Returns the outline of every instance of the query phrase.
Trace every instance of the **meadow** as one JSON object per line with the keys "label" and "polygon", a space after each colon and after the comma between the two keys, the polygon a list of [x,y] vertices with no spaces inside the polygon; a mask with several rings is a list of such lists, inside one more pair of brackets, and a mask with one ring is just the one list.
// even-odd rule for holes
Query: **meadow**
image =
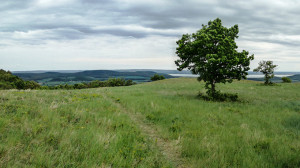
{"label": "meadow", "polygon": [[193,78],[175,78],[123,87],[101,88],[77,90],[0,90],[0,167],[300,167],[300,83],[277,84],[276,86],[263,86],[260,82],[252,81],[235,81],[231,84],[220,84],[216,87],[225,93],[237,93],[240,101],[234,102],[220,102],[206,101],[197,97],[199,91],[204,93],[204,83],[199,83]]}

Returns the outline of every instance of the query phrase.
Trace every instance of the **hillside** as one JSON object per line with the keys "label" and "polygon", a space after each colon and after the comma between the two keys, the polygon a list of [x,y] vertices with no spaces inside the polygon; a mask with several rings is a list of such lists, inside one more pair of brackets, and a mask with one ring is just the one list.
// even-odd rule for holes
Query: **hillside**
{"label": "hillside", "polygon": [[273,86],[263,86],[254,81],[235,81],[231,84],[219,84],[218,88],[229,93],[238,93],[240,102],[208,102],[197,98],[197,91],[204,92],[204,83],[199,83],[193,78],[176,78],[124,87],[104,88],[77,90],[30,90],[23,91],[11,90],[0,90],[0,167],[161,167],[223,167],[300,167],[300,84],[296,83]]}
{"label": "hillside", "polygon": [[32,81],[25,81],[17,76],[13,75],[10,71],[6,71],[2,69],[0,69],[0,90],[3,89],[36,89],[40,87],[36,82]]}
{"label": "hillside", "polygon": [[[123,78],[126,80],[132,80],[139,83],[149,81],[151,76],[152,76],[157,73],[156,72],[150,71],[138,71],[126,72],[107,70],[92,70],[88,71],[85,71],[69,73],[53,72],[45,72],[41,73],[37,72],[31,73],[27,72],[21,73],[12,73],[15,75],[25,80],[31,80],[35,81],[44,85],[48,85],[69,84],[80,83],[85,82],[89,82],[95,80],[101,80],[99,81],[107,80],[110,78]],[[158,74],[164,75],[167,78],[173,78],[173,77],[167,74],[161,73]]]}

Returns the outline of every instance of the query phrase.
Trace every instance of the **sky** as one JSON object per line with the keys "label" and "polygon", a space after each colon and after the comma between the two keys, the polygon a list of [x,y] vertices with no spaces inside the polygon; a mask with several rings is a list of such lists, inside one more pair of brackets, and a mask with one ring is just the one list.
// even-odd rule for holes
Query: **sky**
{"label": "sky", "polygon": [[278,65],[277,71],[300,71],[300,0],[294,0],[174,0],[1,0],[0,7],[0,69],[13,71],[32,70],[83,70],[106,69],[177,69],[173,61],[179,58],[175,55],[176,47],[176,41],[180,39],[183,34],[194,33],[210,20],[220,18],[224,26],[229,27],[239,24],[239,37],[237,41],[239,51],[246,50],[255,55],[255,59],[250,65],[252,69],[258,66],[258,62],[262,60],[271,60]]}

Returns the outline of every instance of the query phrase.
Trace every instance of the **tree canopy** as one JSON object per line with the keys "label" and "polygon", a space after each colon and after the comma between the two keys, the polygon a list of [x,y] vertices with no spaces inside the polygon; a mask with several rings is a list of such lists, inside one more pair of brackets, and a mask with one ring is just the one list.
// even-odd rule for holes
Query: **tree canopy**
{"label": "tree canopy", "polygon": [[181,39],[177,41],[176,55],[177,54],[179,58],[175,63],[180,71],[186,68],[190,70],[194,74],[198,74],[199,76],[198,80],[206,82],[206,86],[208,95],[213,96],[216,94],[215,83],[222,83],[231,82],[235,79],[240,80],[245,79],[248,74],[247,72],[250,68],[250,61],[254,59],[254,55],[249,55],[249,52],[244,50],[240,52],[236,50],[238,47],[235,41],[238,37],[239,29],[237,24],[230,28],[227,28],[222,25],[221,19],[218,18],[213,21],[209,21],[207,25],[202,25],[202,29],[198,30],[196,33],[190,34],[184,34]]}
{"label": "tree canopy", "polygon": [[37,83],[33,81],[25,81],[17,76],[13,75],[10,71],[6,71],[2,69],[0,69],[0,89],[35,89],[40,88],[40,85]]}

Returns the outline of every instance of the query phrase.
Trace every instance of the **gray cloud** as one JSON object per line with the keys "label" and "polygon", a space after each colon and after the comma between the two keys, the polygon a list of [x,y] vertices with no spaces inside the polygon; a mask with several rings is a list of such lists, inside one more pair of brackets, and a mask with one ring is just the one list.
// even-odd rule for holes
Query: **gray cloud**
{"label": "gray cloud", "polygon": [[31,2],[30,0],[13,0],[15,1],[7,0],[2,0],[1,2],[0,9],[2,12],[7,11],[21,10],[25,8],[28,8],[30,6]]}
{"label": "gray cloud", "polygon": [[[180,30],[191,30],[200,29],[202,24],[206,24],[208,20],[220,17],[226,25],[230,25],[239,24],[243,30],[242,35],[255,37],[258,33],[261,36],[268,36],[278,33],[293,35],[300,33],[298,22],[300,4],[292,0],[284,2],[280,1],[274,3],[271,1],[227,1],[203,1],[199,2],[190,0],[186,1],[142,1],[129,1],[83,0],[62,0],[57,2],[46,0],[42,3],[36,0],[26,0],[10,1],[6,0],[0,5],[0,9],[7,9],[0,12],[5,19],[1,22],[0,31],[5,32],[9,32],[20,31],[24,32],[36,30],[55,29],[73,29],[73,35],[70,35],[68,30],[62,37],[64,39],[69,37],[70,40],[91,35],[109,34],[117,36],[132,36],[138,38],[145,37],[151,35],[173,36],[176,34],[163,33],[164,30],[178,30],[177,37],[181,34]],[[152,32],[145,31],[127,30],[121,28],[125,25],[136,25],[157,30]],[[118,28],[95,30],[94,27],[101,26],[110,26],[120,25],[119,30]],[[61,37],[63,31],[57,31],[57,38]]]}
{"label": "gray cloud", "polygon": [[[86,39],[108,35],[122,38],[127,37],[139,39],[145,39],[152,36],[164,38],[178,38],[185,33],[192,33],[201,28],[201,25],[218,17],[222,19],[224,25],[231,26],[238,24],[240,28],[239,40],[243,42],[244,47],[249,42],[281,45],[294,51],[292,57],[298,58],[298,52],[294,48],[300,46],[300,24],[299,20],[300,16],[300,2],[295,0],[280,0],[276,1],[266,0],[263,1],[259,0],[239,1],[231,0],[187,0],[183,1],[179,0],[144,0],[146,1],[134,0],[127,1],[119,0],[59,0],[55,1],[51,0],[2,0],[0,4],[0,45],[2,48],[10,45],[18,44],[33,45],[45,44],[49,41],[59,42]],[[255,50],[255,46],[249,49]]]}

